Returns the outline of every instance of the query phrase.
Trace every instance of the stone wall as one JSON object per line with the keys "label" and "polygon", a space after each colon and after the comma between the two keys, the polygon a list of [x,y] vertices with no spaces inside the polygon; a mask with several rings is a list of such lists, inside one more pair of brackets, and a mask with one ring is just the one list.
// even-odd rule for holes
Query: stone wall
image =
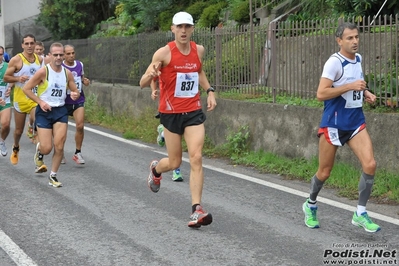
{"label": "stone wall", "polygon": [[[218,104],[214,112],[207,113],[206,133],[216,145],[226,143],[226,136],[232,132],[236,132],[243,126],[249,126],[253,149],[269,151],[279,155],[290,157],[301,157],[310,158],[318,155],[318,143],[317,132],[322,112],[322,108],[310,108],[287,105],[243,102],[223,99],[217,99]],[[137,86],[117,85],[113,86],[109,84],[94,83],[84,89],[87,95],[93,94],[97,95],[99,104],[114,114],[127,112],[134,116],[139,116],[147,107],[154,108],[154,114],[158,104],[150,99],[150,89],[141,89]],[[373,141],[376,159],[379,167],[395,171],[399,170],[398,156],[399,139],[396,135],[396,130],[399,123],[399,116],[394,114],[384,114],[366,113],[367,128]],[[360,167],[359,163],[346,144],[343,148],[338,148],[337,161],[345,162]],[[206,106],[205,97],[202,104]]]}

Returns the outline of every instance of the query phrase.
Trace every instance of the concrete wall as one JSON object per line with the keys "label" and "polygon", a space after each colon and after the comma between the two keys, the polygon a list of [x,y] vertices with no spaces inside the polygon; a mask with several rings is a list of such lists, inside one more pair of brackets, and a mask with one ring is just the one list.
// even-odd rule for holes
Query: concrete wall
{"label": "concrete wall", "polygon": [[[243,126],[249,126],[254,150],[263,150],[289,157],[304,157],[309,158],[318,154],[318,139],[316,135],[322,112],[322,108],[310,108],[287,105],[242,102],[222,99],[217,99],[218,104],[215,110],[207,114],[206,133],[213,140],[214,144],[221,144],[226,142],[226,136],[232,132],[236,132]],[[134,116],[138,116],[146,107],[154,108],[154,114],[158,104],[150,99],[150,89],[141,89],[135,86],[102,84],[103,83],[94,83],[84,89],[87,95],[93,94],[97,95],[99,104],[105,107],[109,112],[114,114],[127,112]],[[366,113],[367,128],[373,141],[376,159],[379,167],[395,171],[399,170],[398,156],[399,139],[396,132],[399,121],[399,116],[394,114],[382,114]],[[346,144],[345,146],[337,150],[337,161],[346,162],[360,167],[359,163]],[[206,106],[205,97],[202,106]]]}

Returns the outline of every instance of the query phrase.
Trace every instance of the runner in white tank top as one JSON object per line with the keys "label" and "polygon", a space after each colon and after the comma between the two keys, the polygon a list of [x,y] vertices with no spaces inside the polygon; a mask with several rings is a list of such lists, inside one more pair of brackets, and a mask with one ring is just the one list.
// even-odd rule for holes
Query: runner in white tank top
{"label": "runner in white tank top", "polygon": [[[62,43],[53,43],[50,48],[50,63],[36,72],[36,74],[27,82],[23,88],[24,93],[31,99],[37,103],[36,114],[36,121],[38,134],[40,142],[36,145],[36,152],[34,157],[36,173],[46,172],[47,169],[43,162],[43,155],[49,154],[54,146],[54,154],[52,160],[51,172],[49,178],[49,185],[56,187],[61,187],[62,185],[57,178],[57,174],[64,152],[64,144],[66,139],[68,118],[65,103],[66,91],[68,88],[71,92],[71,98],[76,100],[80,95],[75,83],[74,78],[71,72],[63,67],[62,63],[64,55],[64,49]],[[38,96],[32,92],[32,88],[38,85]]]}

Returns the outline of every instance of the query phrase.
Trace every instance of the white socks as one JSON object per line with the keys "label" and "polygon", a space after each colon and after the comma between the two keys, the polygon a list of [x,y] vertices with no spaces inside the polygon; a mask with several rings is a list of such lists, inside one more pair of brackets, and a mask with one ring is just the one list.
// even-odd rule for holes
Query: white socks
{"label": "white socks", "polygon": [[366,212],[366,207],[365,206],[357,205],[357,214],[359,217],[362,213]]}

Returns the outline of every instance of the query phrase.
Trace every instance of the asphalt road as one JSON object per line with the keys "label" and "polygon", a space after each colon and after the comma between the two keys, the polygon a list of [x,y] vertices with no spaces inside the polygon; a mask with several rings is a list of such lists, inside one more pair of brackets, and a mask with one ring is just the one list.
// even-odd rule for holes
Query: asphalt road
{"label": "asphalt road", "polygon": [[[94,265],[250,265],[300,265],[315,266],[331,264],[329,259],[340,260],[343,265],[378,265],[384,261],[392,260],[388,265],[398,265],[399,235],[398,207],[368,204],[369,214],[383,228],[380,232],[373,234],[351,225],[351,218],[357,202],[336,197],[333,190],[323,189],[319,203],[320,229],[308,229],[303,221],[302,205],[308,192],[308,184],[284,179],[278,176],[261,174],[252,169],[230,165],[227,161],[204,158],[205,172],[205,183],[203,195],[203,207],[213,214],[214,221],[211,225],[197,229],[188,229],[187,224],[191,209],[188,177],[189,167],[186,153],[181,168],[185,181],[175,184],[171,179],[171,173],[164,173],[160,192],[152,193],[146,185],[149,164],[152,159],[164,157],[165,149],[157,146],[122,139],[119,134],[100,128],[87,125],[82,153],[87,163],[83,166],[77,166],[71,159],[74,149],[74,127],[70,124],[65,151],[67,163],[61,166],[58,177],[64,186],[60,188],[48,187],[47,174],[35,174],[33,160],[34,146],[24,135],[21,141],[20,162],[17,166],[10,165],[9,156],[0,159],[0,266],[17,265],[69,265],[89,266]],[[6,142],[10,153],[12,140],[11,134]],[[45,156],[45,162],[50,169],[51,157]]]}

